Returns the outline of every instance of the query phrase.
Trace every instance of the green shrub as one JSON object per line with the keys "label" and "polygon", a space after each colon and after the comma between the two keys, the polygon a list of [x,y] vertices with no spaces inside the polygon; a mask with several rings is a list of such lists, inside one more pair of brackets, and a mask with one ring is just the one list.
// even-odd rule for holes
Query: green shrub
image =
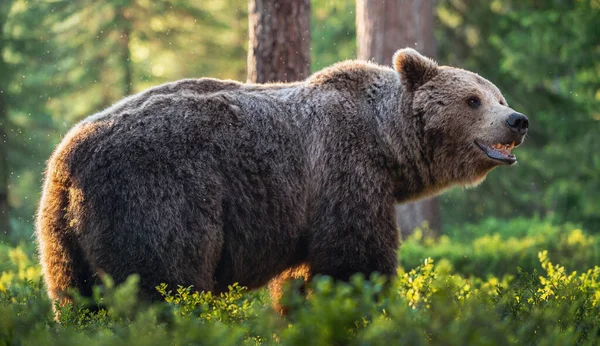
{"label": "green shrub", "polygon": [[436,239],[422,235],[428,232],[419,230],[403,242],[399,255],[401,264],[407,268],[415,267],[426,258],[430,257],[436,260],[444,259],[450,262],[453,268],[459,273],[471,276],[485,277],[490,275],[499,276],[515,272],[518,266],[529,273],[542,268],[537,256],[538,251],[547,250],[551,257],[571,270],[584,270],[600,263],[600,237],[586,232],[571,224],[555,225],[548,221],[517,219],[506,222],[491,218],[479,225],[466,225],[463,234],[458,230],[451,229],[448,235],[444,235]]}
{"label": "green shrub", "polygon": [[[163,302],[149,304],[136,298],[138,278],[133,276],[119,286],[107,278],[101,287],[96,287],[92,298],[75,297],[75,304],[59,307],[60,321],[56,322],[40,276],[40,270],[32,254],[33,248],[25,245],[13,247],[0,243],[0,345],[43,344],[79,345],[187,345],[191,344],[222,345],[384,345],[397,344],[420,345],[548,345],[567,344],[594,345],[600,336],[600,266],[574,272],[551,262],[550,258],[581,266],[591,262],[598,242],[596,238],[570,226],[532,225],[546,232],[524,232],[477,236],[470,242],[447,237],[436,240],[416,235],[407,241],[402,251],[403,257],[418,256],[419,251],[435,255],[441,259],[424,258],[410,269],[398,268],[398,274],[390,283],[377,274],[367,278],[357,274],[348,282],[334,282],[330,277],[316,277],[308,287],[306,297],[300,293],[298,281],[290,283],[284,292],[283,303],[290,308],[287,316],[281,317],[271,308],[268,296],[263,290],[248,292],[238,285],[232,285],[227,292],[219,295],[195,292],[192,287],[158,285],[157,289],[165,298]],[[89,311],[90,304],[104,307],[97,311]],[[535,268],[527,268],[529,260],[535,260]],[[491,275],[496,269],[506,275]],[[548,245],[549,250],[535,250]],[[475,257],[480,263],[470,263]],[[513,266],[513,271],[502,266]]]}

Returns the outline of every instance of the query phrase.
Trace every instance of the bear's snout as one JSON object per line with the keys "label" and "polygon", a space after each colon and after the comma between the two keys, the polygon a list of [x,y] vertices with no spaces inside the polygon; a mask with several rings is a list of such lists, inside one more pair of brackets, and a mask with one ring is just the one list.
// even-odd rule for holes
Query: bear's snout
{"label": "bear's snout", "polygon": [[517,132],[522,135],[526,134],[528,130],[529,122],[528,118],[524,115],[520,113],[515,112],[510,115],[506,121],[506,123],[510,129],[512,131]]}

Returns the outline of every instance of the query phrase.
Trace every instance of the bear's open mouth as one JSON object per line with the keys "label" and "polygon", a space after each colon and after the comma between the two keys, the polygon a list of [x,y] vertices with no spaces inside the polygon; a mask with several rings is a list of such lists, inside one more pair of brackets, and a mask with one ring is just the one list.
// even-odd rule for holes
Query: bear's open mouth
{"label": "bear's open mouth", "polygon": [[510,165],[514,164],[517,160],[515,155],[511,154],[511,150],[516,146],[514,141],[510,144],[503,144],[499,143],[488,146],[477,141],[475,141],[475,144],[490,158]]}

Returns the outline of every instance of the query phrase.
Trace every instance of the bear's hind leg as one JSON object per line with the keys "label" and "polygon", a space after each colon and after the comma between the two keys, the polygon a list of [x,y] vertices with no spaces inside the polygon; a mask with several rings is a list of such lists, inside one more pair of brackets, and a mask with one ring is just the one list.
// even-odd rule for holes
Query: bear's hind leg
{"label": "bear's hind leg", "polygon": [[63,305],[72,301],[71,290],[78,290],[82,296],[91,296],[95,280],[89,264],[80,246],[79,238],[70,225],[66,214],[69,204],[68,188],[56,181],[50,173],[46,180],[38,212],[36,224],[36,235],[38,246],[38,250],[44,278],[47,286],[49,298],[53,301]]}
{"label": "bear's hind leg", "polygon": [[[131,275],[135,274],[139,276],[139,295],[142,300],[151,301],[156,301],[164,299],[155,287],[163,283],[168,284],[167,291],[176,291],[179,285],[184,287],[193,286],[193,291],[213,291],[215,285],[214,276],[223,240],[217,235],[213,236],[204,228],[200,231],[178,232],[168,231],[160,232],[154,237],[149,237],[148,233],[155,230],[131,233],[132,229],[121,229],[107,237],[102,238],[102,247],[97,249],[90,249],[94,267],[100,272],[108,273],[116,283],[122,283]],[[138,225],[137,230],[148,230],[143,225]],[[114,234],[129,234],[120,238]]]}
{"label": "bear's hind leg", "polygon": [[[82,243],[93,269],[107,273],[117,283],[121,283],[134,273],[140,276],[140,296],[147,300],[162,300],[155,287],[166,282],[169,290],[176,291],[178,286],[190,286],[199,291],[212,291],[214,287],[214,277],[217,264],[220,258],[223,244],[222,195],[219,178],[204,165],[193,161],[177,161],[159,160],[155,157],[128,148],[131,152],[126,151],[122,153],[123,160],[130,159],[111,169],[120,173],[115,175],[110,169],[99,170],[99,174],[84,181],[83,191],[87,191],[85,206],[86,224],[81,226],[84,231]],[[193,174],[201,171],[202,175]],[[143,171],[140,166],[147,167]]]}
{"label": "bear's hind leg", "polygon": [[269,282],[268,287],[273,306],[276,311],[283,315],[286,315],[288,311],[288,307],[281,302],[284,287],[287,281],[298,279],[303,279],[305,283],[300,289],[302,294],[305,294],[306,287],[305,287],[309,280],[310,270],[308,264],[304,263],[286,270]]}

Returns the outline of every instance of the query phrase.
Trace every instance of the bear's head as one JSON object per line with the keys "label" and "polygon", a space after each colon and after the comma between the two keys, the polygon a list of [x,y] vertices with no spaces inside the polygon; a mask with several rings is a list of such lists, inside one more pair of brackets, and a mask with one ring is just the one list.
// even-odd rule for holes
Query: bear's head
{"label": "bear's head", "polygon": [[404,115],[411,118],[424,137],[421,142],[425,144],[423,150],[428,158],[432,176],[440,189],[453,184],[472,186],[481,182],[489,171],[500,165],[514,165],[517,160],[510,150],[522,143],[527,133],[528,125],[527,117],[510,108],[500,91],[494,84],[474,73],[462,69],[438,65],[432,60],[423,56],[413,49],[408,48],[397,51],[393,60],[395,69],[400,75],[403,88],[403,101]]}

